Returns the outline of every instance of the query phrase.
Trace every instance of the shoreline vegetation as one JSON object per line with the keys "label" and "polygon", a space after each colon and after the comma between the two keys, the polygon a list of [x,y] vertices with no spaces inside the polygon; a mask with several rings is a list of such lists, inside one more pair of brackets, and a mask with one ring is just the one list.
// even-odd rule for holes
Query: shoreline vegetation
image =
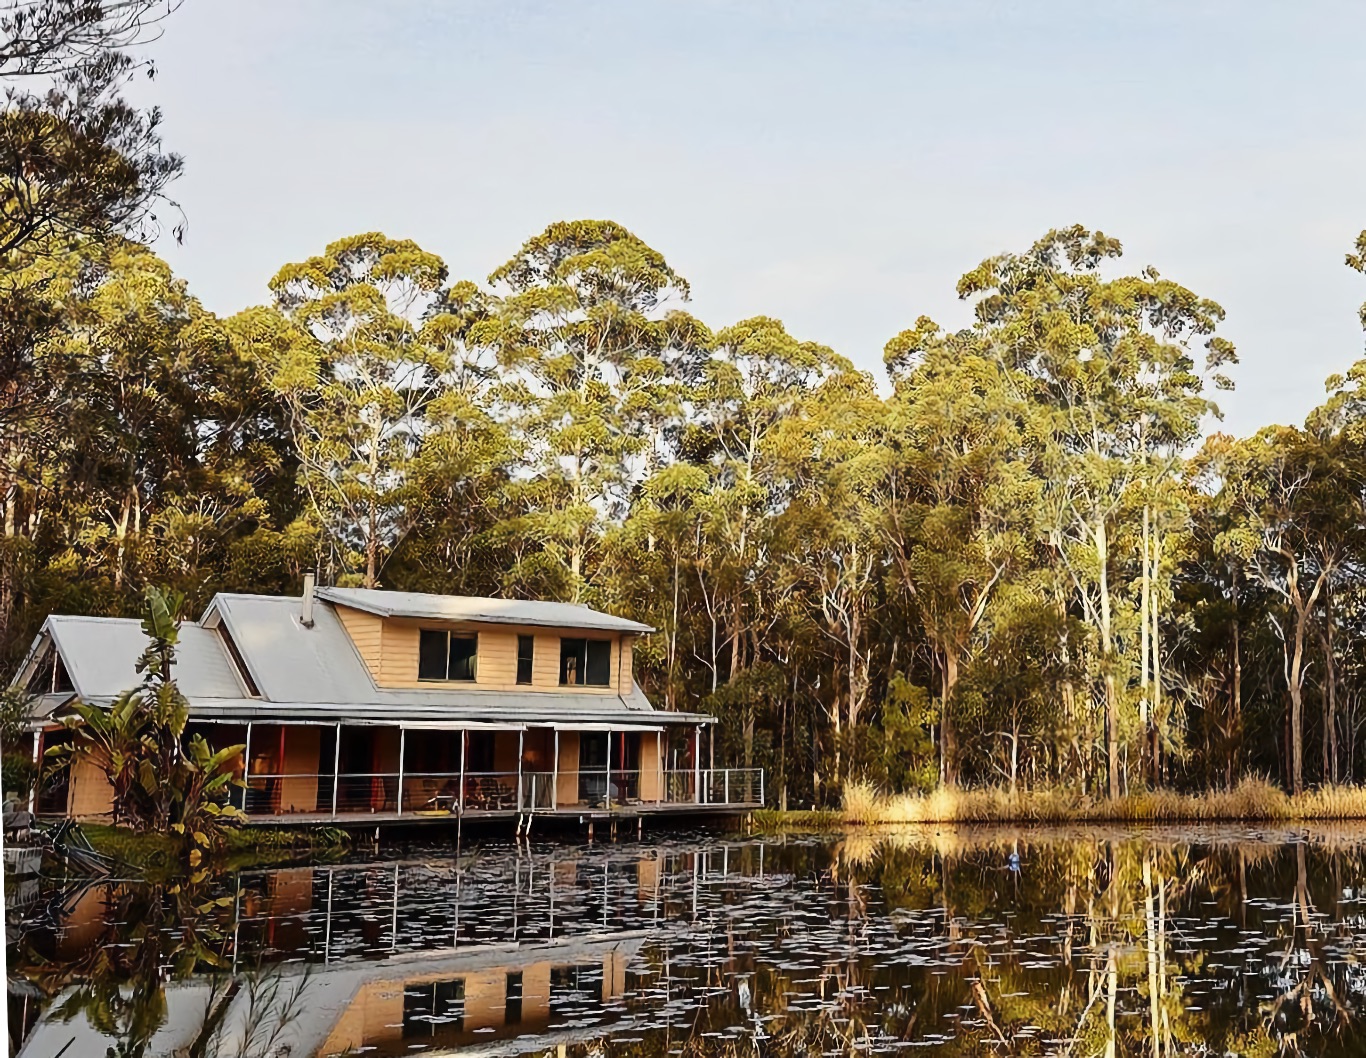
{"label": "shoreline vegetation", "polygon": [[[329,827],[249,827],[224,828],[220,845],[206,858],[206,865],[212,869],[238,870],[287,864],[306,856],[311,860],[337,857],[351,850],[351,839],[345,831]],[[95,850],[141,872],[182,871],[185,856],[183,839],[167,833],[139,833],[129,828],[106,824],[82,823],[79,828]]]}
{"label": "shoreline vegetation", "polygon": [[1218,823],[1366,820],[1366,786],[1328,786],[1292,795],[1261,779],[1246,779],[1231,789],[1184,793],[1167,790],[1144,790],[1113,799],[1091,799],[1066,791],[1009,791],[997,788],[955,789],[941,787],[929,793],[887,794],[868,782],[847,783],[840,809],[793,811],[766,810],[754,813],[754,827],[761,831],[801,830],[816,831],[911,824]]}

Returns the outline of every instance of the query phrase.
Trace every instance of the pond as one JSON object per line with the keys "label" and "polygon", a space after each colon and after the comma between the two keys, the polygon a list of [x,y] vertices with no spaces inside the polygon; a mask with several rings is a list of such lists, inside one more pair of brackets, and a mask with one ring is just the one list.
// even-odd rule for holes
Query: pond
{"label": "pond", "polygon": [[631,843],[404,845],[333,864],[236,874],[184,885],[28,883],[7,893],[11,1029],[23,1058],[117,1055],[259,1058],[414,1055],[699,1056],[928,1053],[938,1055],[1346,1055],[1366,1052],[1366,829],[1223,828],[908,831],[809,837],[673,833]]}

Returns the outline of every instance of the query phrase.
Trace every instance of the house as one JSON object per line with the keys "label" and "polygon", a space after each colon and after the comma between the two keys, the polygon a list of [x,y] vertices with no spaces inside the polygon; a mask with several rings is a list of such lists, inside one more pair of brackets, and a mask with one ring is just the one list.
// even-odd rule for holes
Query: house
{"label": "house", "polygon": [[[235,802],[256,822],[377,822],[544,815],[586,817],[746,810],[762,803],[762,775],[757,769],[713,769],[709,715],[655,709],[633,678],[633,646],[651,627],[579,605],[314,586],[309,582],[301,598],[219,593],[196,622],[183,623],[173,675],[191,705],[190,732],[202,734],[213,746],[245,745]],[[139,620],[51,615],[43,625],[16,679],[35,694],[35,754],[71,736],[57,721],[72,699],[105,704],[141,680],[134,667],[147,644]],[[38,791],[37,813],[96,819],[110,812],[110,789],[101,771],[87,766]]]}

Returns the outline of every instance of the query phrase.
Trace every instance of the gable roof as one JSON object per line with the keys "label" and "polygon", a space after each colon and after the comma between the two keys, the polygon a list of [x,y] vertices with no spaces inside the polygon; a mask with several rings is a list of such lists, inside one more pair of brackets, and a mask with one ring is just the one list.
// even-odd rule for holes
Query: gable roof
{"label": "gable roof", "polygon": [[651,626],[595,610],[586,606],[568,603],[455,596],[370,589],[325,587],[316,589],[316,596],[324,600],[381,616],[477,623],[508,624],[638,634],[654,632]]}
{"label": "gable roof", "polygon": [[[313,626],[304,627],[299,597],[223,593],[215,596],[198,623],[182,622],[174,678],[191,704],[192,715],[203,718],[375,723],[603,723],[636,726],[658,722],[661,716],[635,682],[625,694],[583,694],[570,691],[508,691],[458,684],[413,688],[378,688],[335,610],[336,603],[326,599],[313,609]],[[134,619],[50,616],[39,637],[49,636],[62,657],[78,697],[91,702],[108,701],[142,682],[135,665],[148,644],[140,622]],[[260,697],[251,697],[226,644],[225,635],[232,641]],[[529,604],[573,611],[576,623],[555,622],[560,627],[586,627],[582,615],[597,612],[568,604]],[[670,712],[673,721],[709,722],[709,716]],[[646,626],[622,621],[632,629]],[[375,592],[382,597],[403,593]]]}
{"label": "gable roof", "polygon": [[[142,675],[136,671],[136,664],[149,643],[139,620],[55,615],[48,618],[43,627],[59,651],[76,693],[84,699],[111,698],[142,683]],[[181,625],[174,675],[185,697],[240,698],[247,693],[235,672],[220,637],[214,631],[187,621]]]}

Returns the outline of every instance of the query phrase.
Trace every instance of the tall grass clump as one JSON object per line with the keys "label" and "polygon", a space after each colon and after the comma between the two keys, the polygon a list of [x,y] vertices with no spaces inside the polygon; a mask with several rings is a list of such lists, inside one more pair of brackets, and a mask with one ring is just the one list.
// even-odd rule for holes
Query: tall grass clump
{"label": "tall grass clump", "polygon": [[1293,798],[1266,780],[1248,778],[1230,790],[1190,794],[1167,790],[1139,791],[1117,799],[1094,800],[1072,793],[1048,790],[1011,793],[997,788],[971,789],[939,788],[927,794],[885,794],[866,781],[852,780],[845,785],[841,815],[846,824],[864,825],[925,823],[1210,822],[1366,819],[1366,787],[1325,787]]}

